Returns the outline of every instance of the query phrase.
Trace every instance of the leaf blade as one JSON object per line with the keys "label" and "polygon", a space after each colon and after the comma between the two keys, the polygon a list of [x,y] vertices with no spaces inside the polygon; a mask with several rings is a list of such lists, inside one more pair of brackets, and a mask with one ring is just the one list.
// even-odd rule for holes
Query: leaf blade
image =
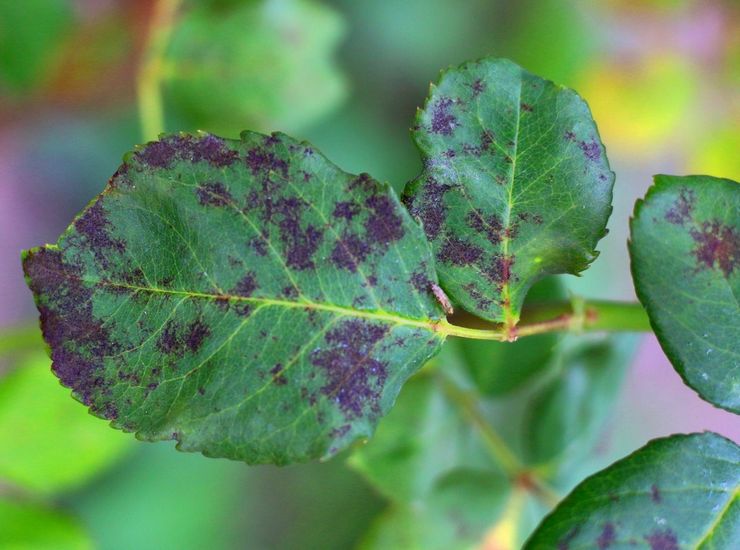
{"label": "leaf blade", "polygon": [[[677,435],[652,441],[638,451],[583,481],[541,524],[525,545],[526,549],[595,545],[605,548],[622,541],[647,544],[654,548],[696,547],[709,539],[718,527],[724,530],[719,533],[728,544],[740,535],[740,508],[737,504],[740,485],[740,447],[715,433],[707,432],[702,434]],[[707,486],[697,485],[698,480]]]}
{"label": "leaf blade", "polygon": [[419,111],[412,134],[426,165],[421,175],[407,186],[403,197],[412,214],[421,221],[435,252],[442,285],[464,308],[489,320],[516,324],[526,292],[535,281],[549,274],[581,272],[596,258],[595,245],[605,233],[606,222],[611,211],[611,195],[614,178],[586,104],[576,93],[534,76],[507,60],[485,59],[446,72],[432,89],[423,110]]}
{"label": "leaf blade", "polygon": [[736,413],[740,413],[740,377],[736,344],[740,339],[740,305],[740,271],[736,268],[740,253],[740,185],[732,180],[703,176],[656,176],[654,185],[643,200],[637,202],[631,225],[630,253],[633,279],[638,297],[647,310],[650,321],[662,348],[681,377],[705,400]]}
{"label": "leaf blade", "polygon": [[433,330],[442,313],[428,289],[435,277],[424,237],[389,189],[366,176],[344,174],[310,146],[280,134],[243,133],[241,141],[224,140],[208,134],[167,136],[129,155],[104,192],[70,226],[57,245],[26,252],[23,265],[40,309],[45,338],[51,347],[55,373],[96,414],[113,420],[113,425],[152,440],[177,439],[179,449],[255,462],[285,462],[331,456],[354,440],[370,436],[378,419],[390,408],[403,382],[437,351],[443,339]]}

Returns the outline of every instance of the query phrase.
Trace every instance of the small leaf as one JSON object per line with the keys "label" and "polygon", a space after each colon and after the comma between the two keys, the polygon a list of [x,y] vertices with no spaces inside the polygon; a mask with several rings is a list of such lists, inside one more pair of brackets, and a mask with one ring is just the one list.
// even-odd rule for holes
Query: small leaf
{"label": "small leaf", "polygon": [[130,441],[122,434],[114,432],[89,415],[83,407],[71,400],[50,371],[50,360],[40,351],[24,359],[6,375],[0,377],[0,449],[0,484],[4,481],[23,488],[44,493],[54,493],[79,485],[112,464],[128,448]]}
{"label": "small leaf", "polygon": [[94,548],[92,542],[79,524],[72,518],[58,511],[37,504],[4,500],[0,499],[0,548],[7,549],[40,550],[86,550]]}
{"label": "small leaf", "polygon": [[740,185],[735,181],[707,176],[692,176],[680,177],[659,175],[643,200],[637,202],[631,225],[631,239],[629,246],[632,263],[632,273],[638,297],[647,310],[651,324],[666,355],[687,384],[698,392],[703,399],[735,413],[740,413],[740,373],[737,344],[740,340],[740,265]]}
{"label": "small leaf", "polygon": [[[555,333],[547,333],[521,339],[513,343],[466,339],[454,339],[450,344],[458,348],[477,387],[482,394],[488,396],[497,396],[511,392],[534,378],[549,366],[558,347],[559,335]],[[564,290],[557,278],[550,277],[534,284],[527,295],[527,300],[536,304],[566,298]]]}
{"label": "small leaf", "polygon": [[489,320],[516,324],[527,291],[534,282],[549,274],[581,272],[598,256],[593,247],[606,233],[605,226],[611,210],[613,175],[587,105],[576,93],[531,74],[507,60],[484,59],[447,71],[431,90],[424,109],[419,113],[412,133],[426,166],[420,176],[406,187],[404,199],[412,214],[420,220],[435,252],[441,284],[452,298],[466,309]]}
{"label": "small leaf", "polygon": [[323,3],[309,0],[288,0],[273,2],[259,0],[251,2],[221,2],[211,6],[193,1],[193,8],[185,13],[175,27],[165,61],[165,89],[168,101],[175,115],[192,129],[199,128],[230,136],[237,136],[242,128],[262,130],[278,128],[287,131],[295,131],[308,125],[334,108],[344,99],[346,92],[345,80],[335,63],[334,52],[344,33],[344,22],[340,15]]}
{"label": "small leaf", "polygon": [[[523,438],[530,461],[536,464],[549,463],[559,463],[561,471],[572,469],[572,460],[582,460],[597,436],[617,396],[634,347],[634,337],[620,336],[593,342],[582,342],[573,349],[564,351],[560,362],[560,372],[536,393],[526,411]],[[568,462],[564,468],[562,462]]]}
{"label": "small leaf", "polygon": [[54,372],[93,413],[146,440],[177,439],[179,449],[256,463],[283,463],[333,455],[353,441],[371,436],[378,419],[390,409],[403,382],[440,348],[443,338],[434,331],[442,312],[428,288],[436,280],[430,251],[422,233],[388,187],[365,175],[345,174],[309,145],[280,134],[269,136],[245,132],[240,141],[224,140],[208,134],[167,136],[130,154],[104,191],[71,225],[56,244],[24,253],[24,268],[39,309],[45,338],[51,347]]}
{"label": "small leaf", "polygon": [[677,550],[681,548],[731,548],[740,538],[740,447],[716,434],[677,435],[652,441],[638,451],[583,481],[540,525],[525,545],[524,550],[584,548],[618,548],[634,546],[648,546],[654,550]]}
{"label": "small leaf", "polygon": [[455,470],[439,480],[429,495],[422,501],[409,505],[392,505],[384,514],[380,516],[359,546],[363,550],[395,548],[427,550],[440,549],[449,550],[475,547],[481,540],[486,532],[501,514],[510,491],[510,486],[507,480],[490,472],[470,470]]}

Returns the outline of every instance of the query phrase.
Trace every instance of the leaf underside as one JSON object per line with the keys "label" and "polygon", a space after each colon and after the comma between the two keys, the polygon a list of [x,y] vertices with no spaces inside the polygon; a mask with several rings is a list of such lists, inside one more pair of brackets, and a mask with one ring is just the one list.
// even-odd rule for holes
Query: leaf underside
{"label": "leaf underside", "polygon": [[56,244],[24,253],[24,269],[38,306],[45,339],[51,347],[54,372],[93,413],[146,440],[176,439],[179,449],[254,463],[283,463],[333,455],[353,441],[371,436],[378,419],[390,408],[403,382],[439,349],[443,339],[432,331],[442,312],[429,289],[436,280],[431,253],[422,232],[388,188],[365,175],[345,174],[309,145],[280,134],[266,136],[245,131],[240,140],[226,140],[207,134],[166,136],[129,154],[106,188],[71,225]]}
{"label": "leaf underside", "polygon": [[638,451],[583,481],[541,524],[525,545],[525,550],[551,549],[649,547],[655,550],[676,550],[680,548],[730,549],[740,538],[740,447],[716,434],[707,432],[702,434],[678,435],[652,441]]}
{"label": "leaf underside", "polygon": [[734,181],[706,176],[656,176],[655,183],[645,198],[637,203],[631,226],[630,251],[633,277],[638,297],[647,310],[653,328],[664,351],[685,382],[708,402],[740,414],[740,354],[737,349],[740,338],[740,227],[740,184]]}
{"label": "leaf underside", "polygon": [[507,60],[484,60],[445,71],[437,85],[432,87],[424,109],[419,111],[412,133],[424,159],[424,171],[404,190],[404,200],[413,215],[421,221],[435,253],[440,281],[450,296],[467,310],[489,320],[516,324],[527,289],[537,280],[549,274],[582,272],[595,258],[597,241],[606,234],[614,178],[588,107],[576,93],[531,74]]}

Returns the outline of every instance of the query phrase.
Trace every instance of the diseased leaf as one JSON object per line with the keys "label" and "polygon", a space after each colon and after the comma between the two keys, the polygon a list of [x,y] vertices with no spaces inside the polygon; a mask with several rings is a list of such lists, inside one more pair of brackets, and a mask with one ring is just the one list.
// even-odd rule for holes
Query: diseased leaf
{"label": "diseased leaf", "polygon": [[489,320],[515,325],[526,293],[534,282],[549,274],[581,272],[597,255],[594,248],[606,231],[614,178],[586,103],[575,93],[531,74],[507,60],[486,59],[446,71],[431,91],[424,108],[418,114],[412,135],[423,156],[425,168],[418,178],[409,184],[403,195],[412,215],[419,218],[432,245],[442,286],[463,308]]}
{"label": "diseased leaf", "polygon": [[644,199],[637,202],[631,225],[631,239],[629,245],[633,277],[638,297],[647,310],[651,324],[666,355],[687,384],[698,392],[702,398],[720,407],[740,414],[740,305],[740,185],[735,181],[707,176],[692,176],[680,177],[659,175]]}
{"label": "diseased leaf", "polygon": [[0,499],[0,548],[6,549],[31,550],[86,550],[94,548],[92,542],[78,523],[72,518],[58,511],[37,504]]}
{"label": "diseased leaf", "polygon": [[677,550],[681,548],[730,549],[740,538],[740,448],[729,440],[710,432],[701,434],[677,435],[652,441],[638,451],[583,481],[541,524],[524,546],[525,550],[553,549],[650,547],[654,550]]}
{"label": "diseased leaf", "polygon": [[346,175],[309,145],[280,134],[269,136],[245,132],[240,141],[224,140],[208,134],[167,136],[130,154],[104,191],[71,225],[56,244],[24,253],[24,268],[39,309],[44,337],[51,346],[54,372],[93,412],[145,440],[177,439],[179,449],[256,463],[283,463],[333,455],[354,440],[370,436],[379,418],[389,410],[403,382],[440,348],[443,338],[433,330],[442,313],[429,289],[435,278],[431,255],[423,235],[389,188],[366,175]]}
{"label": "diseased leaf", "polygon": [[[448,344],[458,348],[477,387],[483,395],[494,396],[505,394],[514,390],[531,380],[550,365],[558,347],[559,335],[555,333],[546,333],[521,339],[515,342],[502,342],[466,339],[456,339]],[[536,304],[566,298],[564,290],[557,278],[550,277],[534,284],[527,296],[527,300]]]}
{"label": "diseased leaf", "polygon": [[50,371],[50,360],[40,351],[24,359],[8,373],[0,376],[0,473],[0,485],[4,482],[26,489],[43,493],[53,493],[79,485],[109,466],[127,449],[130,442],[124,435],[113,431],[89,415],[85,408],[71,400]]}
{"label": "diseased leaf", "polygon": [[344,22],[337,12],[320,2],[309,0],[290,0],[270,1],[260,0],[249,2],[192,3],[192,9],[185,12],[175,27],[165,61],[165,90],[174,114],[192,129],[204,129],[231,137],[236,137],[243,128],[262,130],[275,129],[295,131],[306,126],[336,107],[346,95],[346,83],[334,60],[334,52],[344,33]]}

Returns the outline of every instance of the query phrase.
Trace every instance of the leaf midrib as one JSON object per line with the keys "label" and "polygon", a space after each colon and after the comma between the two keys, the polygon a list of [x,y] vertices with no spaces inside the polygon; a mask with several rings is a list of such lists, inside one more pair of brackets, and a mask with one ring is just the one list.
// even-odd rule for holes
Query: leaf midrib
{"label": "leaf midrib", "polygon": [[125,289],[135,292],[144,292],[167,295],[182,296],[197,299],[201,299],[250,303],[268,306],[325,311],[341,315],[382,321],[387,323],[422,328],[431,332],[438,332],[434,329],[441,323],[432,319],[423,319],[406,317],[381,310],[371,311],[363,311],[333,304],[327,304],[305,300],[306,301],[294,301],[260,297],[248,297],[230,294],[215,294],[191,291],[148,287],[108,280],[98,280],[81,277],[71,277],[66,273],[56,272],[61,276],[68,279],[75,279],[88,284]]}

